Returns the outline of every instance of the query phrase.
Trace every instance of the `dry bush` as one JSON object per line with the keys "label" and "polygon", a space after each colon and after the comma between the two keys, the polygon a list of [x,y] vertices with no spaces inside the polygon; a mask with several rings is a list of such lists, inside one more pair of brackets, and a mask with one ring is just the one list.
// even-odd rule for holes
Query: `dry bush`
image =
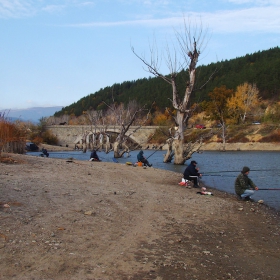
{"label": "dry bush", "polygon": [[273,133],[274,133],[274,131],[278,129],[279,126],[277,125],[266,124],[262,126],[261,126],[260,130],[257,132],[263,136],[263,137],[268,136]]}
{"label": "dry bush", "polygon": [[0,157],[2,151],[10,152],[23,153],[24,153],[25,143],[25,135],[23,131],[15,124],[8,121],[5,117],[5,116],[0,114]]}
{"label": "dry bush", "polygon": [[251,141],[247,138],[247,137],[245,132],[240,132],[242,133],[235,134],[232,138],[231,136],[227,142],[230,143],[238,143],[236,142],[243,143],[247,143]]}
{"label": "dry bush", "polygon": [[171,115],[166,111],[163,113],[162,113],[158,111],[157,112],[156,111],[152,120],[153,125],[162,126],[172,126],[173,121]]}
{"label": "dry bush", "polygon": [[41,144],[43,142],[43,138],[39,136],[36,136],[30,140],[37,145]]}
{"label": "dry bush", "polygon": [[258,140],[258,142],[280,142],[280,130],[276,130],[278,131],[274,131],[272,134],[265,136]]}
{"label": "dry bush", "polygon": [[155,133],[153,133],[155,134],[148,137],[149,139],[148,143],[153,144],[161,143],[165,143],[166,141],[169,137],[168,138],[169,133],[167,128],[163,128],[159,129],[156,129]]}
{"label": "dry bush", "polygon": [[58,144],[58,140],[57,136],[52,133],[53,132],[46,130],[48,131],[43,132],[42,134],[42,138],[43,142],[48,144],[51,145],[56,145]]}

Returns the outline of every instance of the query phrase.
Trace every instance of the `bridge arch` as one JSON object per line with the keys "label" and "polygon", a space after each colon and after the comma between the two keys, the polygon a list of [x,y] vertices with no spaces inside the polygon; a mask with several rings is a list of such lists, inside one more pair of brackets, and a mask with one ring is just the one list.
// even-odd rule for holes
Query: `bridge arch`
{"label": "bridge arch", "polygon": [[[52,132],[58,139],[59,145],[63,146],[67,145],[71,147],[75,145],[75,141],[79,135],[82,135],[88,131],[99,132],[103,130],[109,133],[119,134],[120,130],[120,126],[107,126],[106,129],[95,129],[94,126],[86,125],[51,125],[46,127],[46,129]],[[136,143],[142,146],[147,145],[147,141],[152,133],[154,133],[158,126],[144,126],[140,128],[137,126],[131,126],[127,133],[127,134],[133,143]]]}

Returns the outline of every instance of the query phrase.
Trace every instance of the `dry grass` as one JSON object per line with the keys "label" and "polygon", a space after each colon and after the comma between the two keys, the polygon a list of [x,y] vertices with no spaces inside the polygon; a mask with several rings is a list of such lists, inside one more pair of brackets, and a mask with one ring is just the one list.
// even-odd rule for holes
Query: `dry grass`
{"label": "dry grass", "polygon": [[276,130],[278,131],[275,131],[269,135],[265,136],[260,139],[259,138],[259,142],[280,142],[280,130]]}

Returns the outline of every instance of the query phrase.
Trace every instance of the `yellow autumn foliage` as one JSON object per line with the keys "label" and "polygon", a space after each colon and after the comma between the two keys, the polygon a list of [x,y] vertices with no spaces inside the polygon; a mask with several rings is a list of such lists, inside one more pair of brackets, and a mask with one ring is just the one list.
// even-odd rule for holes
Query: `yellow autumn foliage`
{"label": "yellow autumn foliage", "polygon": [[238,86],[236,92],[229,98],[227,102],[227,106],[232,117],[232,119],[236,119],[237,123],[239,118],[242,122],[244,122],[246,118],[248,113],[250,113],[255,106],[259,104],[260,99],[258,95],[259,91],[255,84],[250,84],[246,82],[243,84]]}

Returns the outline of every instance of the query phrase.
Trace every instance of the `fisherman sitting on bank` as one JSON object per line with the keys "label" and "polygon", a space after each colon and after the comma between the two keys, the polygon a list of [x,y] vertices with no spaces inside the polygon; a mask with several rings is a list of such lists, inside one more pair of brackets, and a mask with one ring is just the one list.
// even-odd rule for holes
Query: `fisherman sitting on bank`
{"label": "fisherman sitting on bank", "polygon": [[97,154],[95,149],[93,149],[90,156],[90,160],[88,161],[100,161],[100,160]]}
{"label": "fisherman sitting on bank", "polygon": [[151,167],[153,165],[149,163],[147,159],[143,156],[144,152],[142,150],[138,153],[137,158],[138,162],[141,162],[145,165],[143,166],[147,166]]}
{"label": "fisherman sitting on bank", "polygon": [[48,154],[47,149],[43,148],[42,149],[42,156],[45,157],[43,156],[49,157],[49,152]]}
{"label": "fisherman sitting on bank", "polygon": [[186,180],[193,181],[194,183],[193,187],[196,188],[198,188],[198,178],[202,176],[203,175],[199,173],[199,168],[196,167],[197,163],[196,161],[191,161],[191,162],[187,167],[184,172],[184,179]]}
{"label": "fisherman sitting on bank", "polygon": [[258,188],[248,176],[249,172],[250,172],[250,168],[246,166],[244,166],[241,172],[238,176],[235,181],[235,191],[239,198],[243,199],[241,200],[246,200],[250,201],[251,199],[251,195],[255,194],[254,193],[254,190],[258,190]]}

